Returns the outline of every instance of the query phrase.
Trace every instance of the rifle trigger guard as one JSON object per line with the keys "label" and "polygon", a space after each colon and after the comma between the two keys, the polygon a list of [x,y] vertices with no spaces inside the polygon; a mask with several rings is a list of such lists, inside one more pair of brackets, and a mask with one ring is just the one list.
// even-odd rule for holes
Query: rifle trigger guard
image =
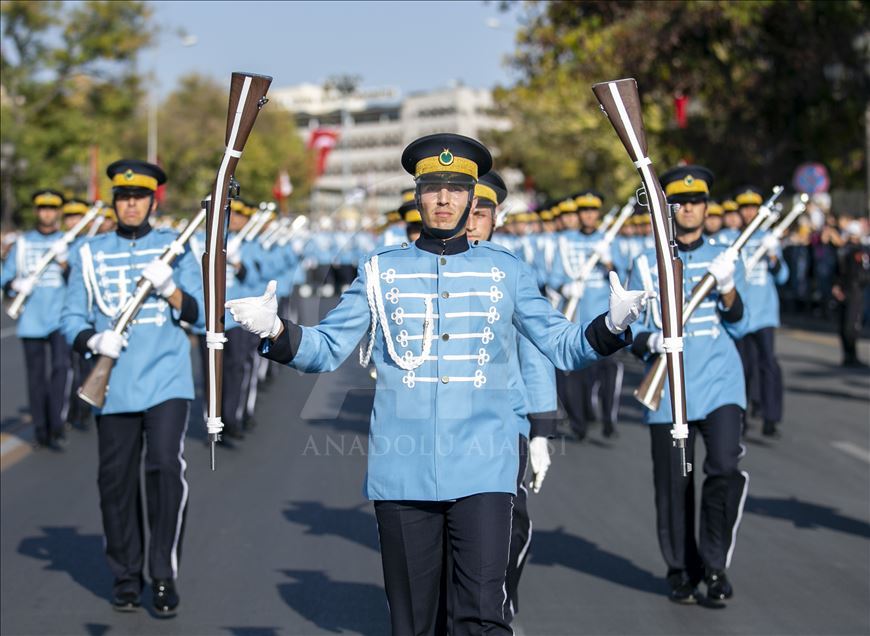
{"label": "rifle trigger guard", "polygon": [[637,204],[645,208],[649,208],[649,204],[645,187],[646,186],[642,186],[636,190],[635,197]]}

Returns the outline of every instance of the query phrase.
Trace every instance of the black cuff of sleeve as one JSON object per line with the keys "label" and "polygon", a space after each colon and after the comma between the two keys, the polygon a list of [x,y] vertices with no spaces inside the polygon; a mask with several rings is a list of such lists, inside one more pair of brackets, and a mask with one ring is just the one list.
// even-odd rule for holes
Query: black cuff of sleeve
{"label": "black cuff of sleeve", "polygon": [[260,343],[259,350],[260,355],[273,361],[283,364],[287,364],[293,360],[300,345],[302,337],[302,330],[300,326],[292,322],[285,320],[281,320],[284,328],[282,332],[274,341],[269,339],[262,339]]}
{"label": "black cuff of sleeve", "polygon": [[247,270],[244,264],[240,264],[239,268],[236,273],[236,277],[239,282],[244,283],[247,276]]}
{"label": "black cuff of sleeve", "polygon": [[635,337],[630,349],[631,353],[642,360],[646,357],[649,352],[648,341],[653,332],[641,332]]}
{"label": "black cuff of sleeve", "polygon": [[196,300],[190,295],[183,291],[182,292],[182,301],[179,315],[179,319],[190,324],[194,324],[198,319],[198,315],[199,309]]}
{"label": "black cuff of sleeve", "polygon": [[608,356],[631,344],[633,340],[631,329],[627,328],[622,334],[612,334],[606,325],[605,318],[606,314],[601,314],[588,325],[585,331],[585,336],[587,340],[596,352],[603,356]]}
{"label": "black cuff of sleeve", "polygon": [[724,322],[733,323],[739,322],[743,318],[744,312],[744,307],[742,299],[739,293],[736,293],[735,299],[730,308],[726,310],[719,307],[718,310],[721,318]]}
{"label": "black cuff of sleeve", "polygon": [[530,422],[530,439],[537,437],[545,437],[550,438],[555,437],[558,421],[558,415],[556,411],[528,414],[528,418]]}
{"label": "black cuff of sleeve", "polygon": [[3,287],[3,290],[6,295],[9,296],[15,295],[13,293],[12,284],[13,280],[9,280]]}
{"label": "black cuff of sleeve", "polygon": [[80,354],[84,356],[92,352],[87,345],[88,340],[97,333],[95,329],[85,329],[76,336],[73,343],[73,349]]}
{"label": "black cuff of sleeve", "polygon": [[770,271],[773,275],[777,275],[780,270],[782,266],[782,261],[778,258],[777,258],[775,263],[770,266]]}

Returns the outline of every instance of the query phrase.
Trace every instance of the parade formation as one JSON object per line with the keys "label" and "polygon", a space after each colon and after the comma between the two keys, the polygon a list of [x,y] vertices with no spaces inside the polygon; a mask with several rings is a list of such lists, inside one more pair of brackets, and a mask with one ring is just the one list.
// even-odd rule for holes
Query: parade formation
{"label": "parade formation", "polygon": [[[523,196],[519,183],[509,186],[497,152],[476,139],[447,130],[409,140],[399,158],[408,179],[395,190],[395,205],[378,219],[347,220],[327,214],[288,214],[272,201],[248,201],[233,175],[272,78],[234,73],[224,154],[212,190],[181,216],[162,211],[155,193],[174,176],[136,156],[109,164],[110,200],[92,202],[50,183],[32,195],[35,226],[10,238],[0,283],[25,356],[28,400],[36,451],[68,449],[70,428],[96,428],[99,461],[97,482],[112,609],[137,612],[145,590],[156,615],[173,616],[183,608],[181,582],[187,578],[181,557],[191,487],[186,478],[191,452],[184,444],[189,427],[207,431],[213,471],[221,472],[220,448],[244,451],[246,438],[258,423],[258,394],[280,366],[321,375],[358,362],[373,380],[363,492],[373,509],[392,634],[513,634],[523,589],[522,572],[535,543],[533,499],[554,476],[553,440],[597,441],[620,444],[628,357],[642,361],[646,375],[634,391],[648,427],[652,472],[647,483],[656,526],[633,530],[656,535],[668,600],[681,605],[726,601],[740,595],[729,575],[751,482],[742,464],[752,418],[760,418],[762,438],[772,445],[789,432],[784,380],[774,341],[780,322],[780,291],[791,275],[783,248],[809,204],[809,195],[772,182],[724,191],[710,168],[692,163],[652,167],[633,79],[595,85],[596,94],[638,172],[628,200],[611,201],[587,183],[548,199]],[[870,269],[867,235],[852,226],[837,289],[845,304],[842,322],[844,365],[861,366],[855,346],[862,311],[853,299],[866,286]],[[302,324],[303,309],[321,301],[331,309],[311,324]],[[303,405],[286,402],[287,413],[299,413]],[[203,411],[195,400],[203,386]]]}

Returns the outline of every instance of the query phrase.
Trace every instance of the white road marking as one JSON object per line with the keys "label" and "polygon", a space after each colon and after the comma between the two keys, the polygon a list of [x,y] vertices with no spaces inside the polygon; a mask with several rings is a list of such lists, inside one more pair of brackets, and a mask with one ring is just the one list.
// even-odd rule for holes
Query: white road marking
{"label": "white road marking", "polygon": [[870,451],[867,450],[851,442],[843,441],[833,441],[830,445],[846,454],[870,464]]}

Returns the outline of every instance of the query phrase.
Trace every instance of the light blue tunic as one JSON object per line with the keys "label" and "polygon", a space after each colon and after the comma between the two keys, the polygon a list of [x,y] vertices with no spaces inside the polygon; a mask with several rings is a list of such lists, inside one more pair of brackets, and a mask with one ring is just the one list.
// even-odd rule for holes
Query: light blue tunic
{"label": "light blue tunic", "polygon": [[[438,256],[411,245],[383,248],[374,252],[358,270],[358,276],[335,309],[316,327],[302,327],[301,341],[290,366],[309,373],[336,370],[362,338],[361,360],[369,350],[377,370],[377,385],[370,426],[365,495],[374,500],[450,500],[483,492],[515,492],[518,466],[517,403],[516,373],[517,331],[526,336],[559,368],[576,369],[601,358],[586,336],[611,353],[627,343],[626,336],[612,336],[599,318],[592,327],[566,321],[539,292],[529,269],[514,255],[493,243],[482,242],[461,253]],[[271,342],[263,340],[260,352],[268,353]]]}
{"label": "light blue tunic", "polygon": [[[733,323],[722,321],[719,311],[720,305],[718,292],[714,289],[705,299],[689,320],[684,330],[684,371],[686,387],[687,416],[690,421],[703,419],[715,409],[727,404],[735,404],[742,408],[746,406],[745,387],[742,364],[734,342],[745,335],[750,321],[751,309],[745,301],[745,283],[742,266],[738,260],[735,278],[737,291],[744,299],[744,310],[742,319]],[[684,265],[684,299],[689,300],[692,289],[701,279],[716,256],[727,248],[711,239],[704,239],[704,243],[695,250],[679,252]],[[658,290],[658,275],[655,250],[651,250],[639,256],[634,262],[628,288]],[[649,424],[673,423],[668,382],[658,411],[645,410],[644,421]],[[648,303],[646,315],[641,318],[645,331],[660,331],[662,327],[659,301],[655,300]],[[653,356],[649,355],[645,358],[650,363]]]}
{"label": "light blue tunic", "polygon": [[[751,307],[751,321],[747,332],[751,333],[764,328],[780,326],[780,313],[779,298],[776,286],[785,284],[789,277],[789,269],[783,257],[782,251],[779,247],[777,251],[778,269],[775,276],[771,269],[771,261],[767,256],[763,257],[753,269],[746,271],[746,289],[744,299],[745,303]],[[753,253],[760,247],[764,237],[768,235],[769,231],[760,230],[755,232],[741,251],[741,259],[746,267]]]}
{"label": "light blue tunic", "polygon": [[[16,326],[16,335],[21,338],[45,338],[60,327],[60,316],[66,288],[63,268],[53,260],[39,278],[31,294],[26,300]],[[35,271],[38,263],[54,242],[62,238],[63,234],[59,232],[44,234],[32,229],[17,239],[6,258],[0,276],[0,288],[18,276],[27,277]]]}
{"label": "light blue tunic", "polygon": [[[125,334],[129,344],[122,352],[113,369],[103,414],[140,412],[169,399],[193,399],[194,393],[189,340],[179,321],[179,313],[164,299],[152,293]],[[145,266],[160,255],[176,236],[173,230],[153,229],[143,237],[133,240],[111,233],[96,236],[71,253],[69,282],[61,320],[61,328],[68,342],[72,344],[81,332],[92,329],[98,332],[112,328],[114,319],[134,291]],[[173,278],[178,288],[193,297],[198,307],[198,319],[194,327],[201,329],[205,323],[200,268],[190,249],[175,260]]]}
{"label": "light blue tunic", "polygon": [[[562,232],[556,242],[558,247],[548,285],[555,290],[561,290],[562,286],[577,279],[586,262],[594,253],[595,247],[604,237],[603,233],[596,231],[587,235],[578,231]],[[608,310],[610,293],[608,279],[609,269],[599,262],[592,270],[585,282],[584,293],[578,305],[574,320],[581,322],[586,322]]]}

